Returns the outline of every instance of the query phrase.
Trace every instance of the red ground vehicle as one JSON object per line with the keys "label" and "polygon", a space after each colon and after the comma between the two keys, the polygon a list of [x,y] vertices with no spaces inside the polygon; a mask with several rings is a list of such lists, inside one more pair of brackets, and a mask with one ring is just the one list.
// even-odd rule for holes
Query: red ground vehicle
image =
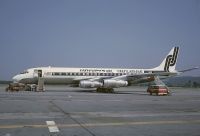
{"label": "red ground vehicle", "polygon": [[148,87],[147,92],[151,93],[150,94],[151,96],[154,92],[156,95],[169,95],[170,92],[167,86],[163,85],[152,85]]}

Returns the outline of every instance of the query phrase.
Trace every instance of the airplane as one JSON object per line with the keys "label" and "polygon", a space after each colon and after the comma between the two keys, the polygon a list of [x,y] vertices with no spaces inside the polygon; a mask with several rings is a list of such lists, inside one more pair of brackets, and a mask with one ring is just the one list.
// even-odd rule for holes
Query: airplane
{"label": "airplane", "polygon": [[154,68],[150,69],[133,69],[111,68],[75,68],[53,67],[42,67],[32,68],[28,69],[21,73],[13,77],[13,82],[28,84],[37,84],[40,77],[44,79],[44,84],[68,84],[74,87],[87,88],[96,88],[98,92],[99,91],[103,90],[108,91],[113,91],[113,88],[126,87],[133,84],[143,83],[150,82],[155,80],[155,77],[160,77],[158,78],[163,79],[178,75],[184,72],[193,70],[198,68],[199,67],[190,68],[192,69],[187,69],[182,71],[178,71],[175,69],[178,55],[179,51],[179,47],[173,47],[168,54],[164,59],[160,65]]}

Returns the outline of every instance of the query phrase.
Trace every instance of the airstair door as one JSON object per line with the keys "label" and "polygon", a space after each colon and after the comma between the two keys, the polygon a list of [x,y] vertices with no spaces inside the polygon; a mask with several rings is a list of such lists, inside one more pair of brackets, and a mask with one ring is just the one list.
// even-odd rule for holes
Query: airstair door
{"label": "airstair door", "polygon": [[42,70],[38,70],[38,76],[39,78],[42,77]]}
{"label": "airstair door", "polygon": [[32,75],[36,78],[42,77],[43,75],[42,74],[42,70],[35,69],[34,71],[34,75]]}
{"label": "airstair door", "polygon": [[41,69],[37,69],[35,70],[34,71],[34,77],[37,78],[37,91],[44,91],[45,90],[44,87],[44,79],[43,74]]}

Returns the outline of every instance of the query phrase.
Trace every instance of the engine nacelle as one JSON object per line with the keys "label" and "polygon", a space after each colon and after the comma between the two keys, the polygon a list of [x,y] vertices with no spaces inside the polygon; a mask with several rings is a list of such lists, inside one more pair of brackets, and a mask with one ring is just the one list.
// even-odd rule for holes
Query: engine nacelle
{"label": "engine nacelle", "polygon": [[127,81],[119,80],[112,80],[106,79],[108,80],[104,80],[103,85],[103,87],[111,88],[115,88],[128,86],[128,82]]}
{"label": "engine nacelle", "polygon": [[84,88],[96,88],[101,87],[104,85],[100,82],[96,81],[92,81],[82,80],[84,81],[80,81],[79,86],[79,87]]}

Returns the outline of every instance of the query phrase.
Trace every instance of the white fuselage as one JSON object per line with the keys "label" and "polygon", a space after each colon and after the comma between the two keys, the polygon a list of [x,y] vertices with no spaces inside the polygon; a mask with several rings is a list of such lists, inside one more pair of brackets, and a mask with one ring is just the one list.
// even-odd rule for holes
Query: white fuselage
{"label": "white fuselage", "polygon": [[[131,76],[138,75],[146,73],[159,72],[159,71],[154,70],[154,71],[151,69],[130,69],[110,68],[72,68],[52,67],[39,67],[37,68],[32,68],[25,71],[13,77],[13,81],[27,84],[37,84],[38,80],[38,76],[39,77],[45,78],[44,79],[45,84],[77,84],[81,81],[83,80],[98,79],[105,79],[121,77],[124,75],[128,75]],[[135,81],[139,79],[135,78],[134,78],[130,80],[134,82]],[[41,73],[41,75],[38,74],[38,71],[42,72]],[[168,76],[170,75],[166,75],[165,77]],[[123,79],[126,80],[128,79]]]}
{"label": "white fuselage", "polygon": [[113,77],[125,75],[129,74],[130,75],[142,74],[144,73],[144,69],[131,69],[103,68],[71,68],[53,67],[40,67],[36,68],[32,68],[25,71],[13,77],[13,81],[25,83],[34,83],[36,82],[36,78],[38,78],[38,70],[41,70],[42,72],[42,78],[46,79],[45,80],[45,83],[50,84],[69,84],[76,81],[84,80],[93,78],[108,77]]}
{"label": "white fuselage", "polygon": [[37,84],[40,78],[41,78],[45,79],[43,80],[45,84],[77,84],[81,87],[86,88],[95,88],[104,87],[109,88],[122,87],[126,86],[130,83],[141,83],[153,81],[155,77],[164,78],[168,78],[166,77],[177,75],[177,71],[175,69],[177,57],[179,49],[178,47],[173,47],[165,58],[159,66],[152,69],[133,69],[111,68],[73,68],[51,67],[45,67],[31,68],[13,77],[13,81],[15,82],[19,82],[27,84]]}

